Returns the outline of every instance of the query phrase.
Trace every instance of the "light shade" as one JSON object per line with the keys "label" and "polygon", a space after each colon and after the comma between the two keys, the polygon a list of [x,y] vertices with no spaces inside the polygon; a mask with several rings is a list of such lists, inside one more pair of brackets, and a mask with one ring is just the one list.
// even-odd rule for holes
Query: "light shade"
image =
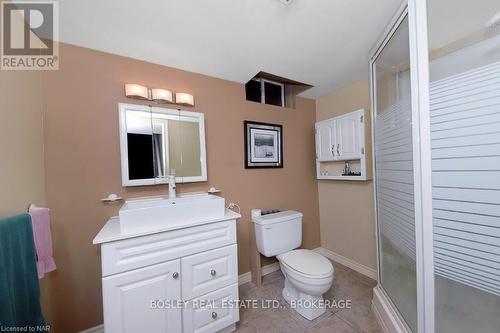
{"label": "light shade", "polygon": [[145,99],[149,99],[148,88],[144,86],[136,84],[126,84],[125,87],[125,96],[131,98]]}
{"label": "light shade", "polygon": [[190,106],[194,106],[194,96],[190,94],[186,93],[176,93],[176,104]]}
{"label": "light shade", "polygon": [[152,91],[152,100],[158,103],[173,103],[173,95],[172,91],[164,89],[157,88],[153,88]]}

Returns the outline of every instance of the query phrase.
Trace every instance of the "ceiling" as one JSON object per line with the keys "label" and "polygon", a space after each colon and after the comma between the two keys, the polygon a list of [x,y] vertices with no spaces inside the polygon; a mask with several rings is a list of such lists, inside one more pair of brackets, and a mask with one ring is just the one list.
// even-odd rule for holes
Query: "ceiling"
{"label": "ceiling", "polygon": [[369,51],[400,5],[401,0],[294,0],[291,5],[284,5],[278,0],[158,0],[142,1],[120,0],[88,1],[60,0],[60,41],[99,50],[238,82],[245,83],[257,73],[263,71],[315,86],[301,94],[306,97],[316,98],[354,82],[368,77],[367,60]]}

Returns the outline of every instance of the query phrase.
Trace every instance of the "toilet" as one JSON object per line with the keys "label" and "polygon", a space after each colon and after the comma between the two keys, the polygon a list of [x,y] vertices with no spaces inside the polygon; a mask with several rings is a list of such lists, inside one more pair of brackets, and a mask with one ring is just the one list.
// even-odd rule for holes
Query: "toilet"
{"label": "toilet", "polygon": [[334,269],[330,261],[322,255],[311,250],[303,249],[296,249],[302,244],[302,213],[295,211],[285,211],[276,213],[258,216],[252,213],[252,220],[255,226],[257,250],[266,257],[276,256],[279,261],[281,270],[285,277],[285,284],[282,294],[291,307],[308,320],[313,320],[326,311],[323,302],[323,294],[331,288],[334,275]]}

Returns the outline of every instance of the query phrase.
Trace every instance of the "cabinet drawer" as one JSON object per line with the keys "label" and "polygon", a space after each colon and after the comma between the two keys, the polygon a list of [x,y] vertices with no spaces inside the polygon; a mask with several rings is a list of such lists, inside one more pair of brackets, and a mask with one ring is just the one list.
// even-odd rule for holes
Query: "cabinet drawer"
{"label": "cabinet drawer", "polygon": [[[231,325],[239,320],[239,309],[237,305],[238,295],[238,284],[232,285],[203,296],[190,302],[190,306],[183,309],[183,333],[212,333]],[[205,305],[204,307],[199,307],[200,304]]]}
{"label": "cabinet drawer", "polygon": [[102,275],[106,276],[139,268],[159,263],[208,250],[236,243],[236,229],[235,220],[229,220],[165,232],[102,244],[101,248],[102,260]]}
{"label": "cabinet drawer", "polygon": [[188,300],[202,295],[214,290],[225,287],[238,281],[237,260],[237,244],[181,258],[182,289],[182,299]]}

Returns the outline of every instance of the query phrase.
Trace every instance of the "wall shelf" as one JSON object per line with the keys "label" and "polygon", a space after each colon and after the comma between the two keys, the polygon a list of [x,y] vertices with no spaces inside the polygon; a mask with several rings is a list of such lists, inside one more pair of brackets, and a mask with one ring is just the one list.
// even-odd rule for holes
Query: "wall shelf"
{"label": "wall shelf", "polygon": [[318,176],[317,179],[320,180],[338,180],[357,181],[364,181],[369,180],[365,177],[363,176]]}

